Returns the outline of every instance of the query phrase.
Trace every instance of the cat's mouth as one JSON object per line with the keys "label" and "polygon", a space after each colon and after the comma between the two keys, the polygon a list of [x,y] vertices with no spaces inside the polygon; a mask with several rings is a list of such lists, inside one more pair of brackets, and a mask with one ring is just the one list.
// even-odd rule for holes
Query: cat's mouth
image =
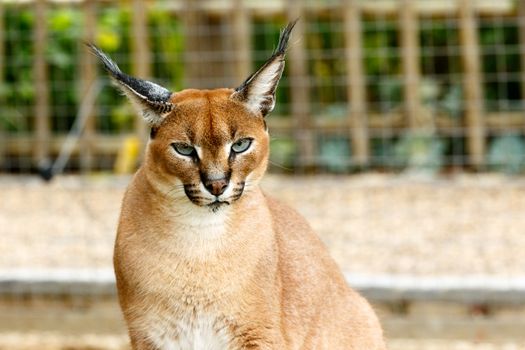
{"label": "cat's mouth", "polygon": [[184,185],[184,188],[186,195],[191,202],[196,205],[209,208],[214,212],[223,207],[227,206],[231,204],[240,198],[244,190],[245,182],[239,182],[231,191],[230,193],[225,193],[219,196],[210,197],[210,195],[204,193],[199,189],[197,185],[189,184],[191,185]]}
{"label": "cat's mouth", "polygon": [[233,200],[234,202],[234,199],[222,199],[216,198],[212,200],[198,196],[199,197],[192,196],[188,196],[188,199],[194,204],[202,207],[206,207],[210,209],[214,212],[218,210],[220,208],[230,205]]}
{"label": "cat's mouth", "polygon": [[211,209],[211,211],[215,212],[221,208],[222,207],[228,205],[230,205],[230,202],[225,201],[215,200],[215,201],[211,203],[206,205],[207,207]]}

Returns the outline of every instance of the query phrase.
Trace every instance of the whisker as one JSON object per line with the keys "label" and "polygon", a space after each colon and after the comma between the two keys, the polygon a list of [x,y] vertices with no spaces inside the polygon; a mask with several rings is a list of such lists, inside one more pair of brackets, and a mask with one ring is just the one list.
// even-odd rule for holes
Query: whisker
{"label": "whisker", "polygon": [[165,196],[171,197],[172,196],[175,194],[178,194],[183,193],[183,188],[175,187],[165,193]]}
{"label": "whisker", "polygon": [[196,190],[185,190],[185,192],[191,195],[194,194],[198,194],[202,191]]}
{"label": "whisker", "polygon": [[283,165],[273,161],[269,159],[268,162],[274,166],[275,166],[281,169],[288,171],[290,171],[294,170]]}
{"label": "whisker", "polygon": [[245,182],[244,191],[248,191],[252,190],[252,189],[257,186],[252,182],[249,181]]}
{"label": "whisker", "polygon": [[206,200],[206,198],[202,196],[191,196],[190,199]]}

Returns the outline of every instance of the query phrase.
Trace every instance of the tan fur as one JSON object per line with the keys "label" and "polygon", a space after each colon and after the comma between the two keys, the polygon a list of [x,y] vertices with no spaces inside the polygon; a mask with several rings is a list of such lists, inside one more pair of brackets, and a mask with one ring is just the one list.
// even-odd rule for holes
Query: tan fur
{"label": "tan fur", "polygon": [[[262,116],[256,115],[233,97],[234,91],[230,89],[212,90],[187,90],[174,94],[170,101],[175,107],[156,131],[147,148],[145,161],[132,180],[123,201],[114,256],[119,298],[125,317],[134,349],[184,349],[186,345],[177,343],[195,335],[211,333],[217,347],[193,345],[195,349],[295,349],[362,350],[385,349],[381,328],[373,311],[367,302],[347,286],[341,273],[324,246],[312,231],[304,219],[293,210],[261,192],[258,183],[266,169],[269,150],[269,139]],[[245,184],[241,197],[215,210],[209,208],[204,198],[192,203],[184,192],[182,184],[200,184],[201,173],[220,173],[229,170],[231,174],[230,186],[239,186],[244,180]],[[197,163],[174,154],[171,143],[180,141],[199,146],[201,157]],[[242,137],[250,137],[255,140],[249,152],[228,160],[228,145]]]}
{"label": "tan fur", "polygon": [[265,64],[236,89],[186,90],[175,94],[155,83],[128,76],[99,48],[89,43],[90,51],[99,58],[117,86],[130,100],[152,129],[143,164],[134,177],[124,197],[114,254],[114,261],[119,299],[128,327],[133,350],[316,349],[385,350],[380,324],[369,304],[347,286],[341,272],[303,218],[291,209],[262,193],[258,185],[266,169],[269,155],[269,138],[264,117],[274,109],[276,88],[284,69],[287,44],[295,22],[291,22],[282,31],[275,51]]}

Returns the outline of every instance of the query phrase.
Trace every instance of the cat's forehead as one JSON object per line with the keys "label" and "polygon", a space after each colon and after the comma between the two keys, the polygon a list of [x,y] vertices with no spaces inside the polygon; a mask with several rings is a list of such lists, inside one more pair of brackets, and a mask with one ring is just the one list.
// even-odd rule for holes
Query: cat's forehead
{"label": "cat's forehead", "polygon": [[207,146],[215,146],[230,142],[236,137],[258,132],[264,124],[262,119],[249,114],[242,105],[231,99],[232,89],[218,89],[216,90],[184,90],[174,95],[171,101],[176,106],[164,126],[173,137],[187,137],[190,142]]}

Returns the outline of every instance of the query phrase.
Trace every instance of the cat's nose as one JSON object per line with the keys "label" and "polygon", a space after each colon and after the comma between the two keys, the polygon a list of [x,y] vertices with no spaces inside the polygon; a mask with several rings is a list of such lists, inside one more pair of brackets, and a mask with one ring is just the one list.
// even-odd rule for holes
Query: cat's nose
{"label": "cat's nose", "polygon": [[220,178],[222,179],[209,180],[205,180],[204,183],[205,188],[213,195],[218,196],[222,194],[226,189],[230,181],[226,178]]}

